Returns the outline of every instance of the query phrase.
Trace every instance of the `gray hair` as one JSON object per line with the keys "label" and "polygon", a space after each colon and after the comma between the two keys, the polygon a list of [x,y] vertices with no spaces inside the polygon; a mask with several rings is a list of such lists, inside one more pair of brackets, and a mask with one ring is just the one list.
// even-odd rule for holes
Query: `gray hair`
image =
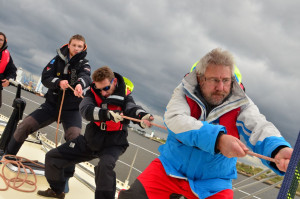
{"label": "gray hair", "polygon": [[204,75],[205,72],[209,64],[220,65],[228,66],[230,67],[232,72],[232,76],[234,76],[234,60],[233,55],[228,51],[220,49],[222,48],[217,48],[215,49],[214,49],[208,53],[203,57],[200,60],[197,64],[196,66],[196,70],[197,74],[201,76]]}

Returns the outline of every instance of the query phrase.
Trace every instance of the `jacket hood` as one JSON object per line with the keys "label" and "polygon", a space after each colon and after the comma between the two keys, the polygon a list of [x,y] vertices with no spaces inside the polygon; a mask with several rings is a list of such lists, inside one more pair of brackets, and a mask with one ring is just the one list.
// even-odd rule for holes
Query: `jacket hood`
{"label": "jacket hood", "polygon": [[7,42],[6,40],[3,44],[3,47],[0,49],[0,53],[5,50],[6,50],[8,46],[7,47]]}
{"label": "jacket hood", "polygon": [[[68,44],[66,44],[61,47],[62,48],[57,49],[57,53],[60,58],[66,62],[64,63],[68,63],[69,60],[68,59],[69,51]],[[84,50],[80,52],[73,56],[70,61],[73,60],[79,60],[85,58],[87,54],[87,45],[85,45]]]}
{"label": "jacket hood", "polygon": [[[114,73],[115,77],[118,81],[118,83],[117,83],[115,91],[111,94],[114,95],[116,95],[125,97],[126,93],[125,91],[126,87],[123,77],[119,74],[115,72]],[[100,94],[101,93],[96,92],[97,95],[101,97],[102,100],[106,99]],[[96,89],[94,82],[93,82],[91,87],[92,89]],[[109,96],[107,99],[110,98]]]}
{"label": "jacket hood", "polygon": [[[231,94],[228,99],[227,99],[221,104],[214,108],[214,111],[212,111],[207,119],[207,121],[213,121],[226,111],[235,109],[236,108],[246,104],[250,102],[249,101],[245,93],[239,85],[235,78],[231,89]],[[199,104],[203,109],[204,111],[205,107],[205,106],[203,102],[196,96],[194,90],[198,84],[198,82],[196,76],[196,70],[194,70],[183,78],[181,85],[183,86],[184,91],[187,96],[191,98]]]}

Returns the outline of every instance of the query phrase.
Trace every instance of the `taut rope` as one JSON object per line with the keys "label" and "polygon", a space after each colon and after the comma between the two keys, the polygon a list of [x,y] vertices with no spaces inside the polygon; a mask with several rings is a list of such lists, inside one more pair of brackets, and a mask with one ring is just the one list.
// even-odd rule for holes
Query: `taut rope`
{"label": "taut rope", "polygon": [[57,122],[57,126],[56,131],[55,142],[57,148],[57,139],[59,127],[60,118],[61,116],[61,112],[64,100],[65,94],[65,88],[63,91],[63,95],[61,101],[59,112]]}

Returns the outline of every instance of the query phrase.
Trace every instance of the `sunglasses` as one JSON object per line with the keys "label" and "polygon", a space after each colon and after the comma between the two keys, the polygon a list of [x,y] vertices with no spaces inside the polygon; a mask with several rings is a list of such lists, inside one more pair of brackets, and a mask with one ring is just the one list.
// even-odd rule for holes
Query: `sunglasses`
{"label": "sunglasses", "polygon": [[104,91],[108,91],[110,89],[113,82],[114,78],[113,78],[110,83],[111,84],[101,89],[99,88],[95,88],[101,92],[103,90]]}

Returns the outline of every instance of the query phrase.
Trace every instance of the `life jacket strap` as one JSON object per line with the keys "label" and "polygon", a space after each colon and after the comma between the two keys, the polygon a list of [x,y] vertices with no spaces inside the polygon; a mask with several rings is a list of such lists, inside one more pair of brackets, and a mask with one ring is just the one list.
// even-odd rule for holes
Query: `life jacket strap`
{"label": "life jacket strap", "polygon": [[104,131],[107,129],[107,124],[105,122],[101,122],[100,125],[100,129]]}

